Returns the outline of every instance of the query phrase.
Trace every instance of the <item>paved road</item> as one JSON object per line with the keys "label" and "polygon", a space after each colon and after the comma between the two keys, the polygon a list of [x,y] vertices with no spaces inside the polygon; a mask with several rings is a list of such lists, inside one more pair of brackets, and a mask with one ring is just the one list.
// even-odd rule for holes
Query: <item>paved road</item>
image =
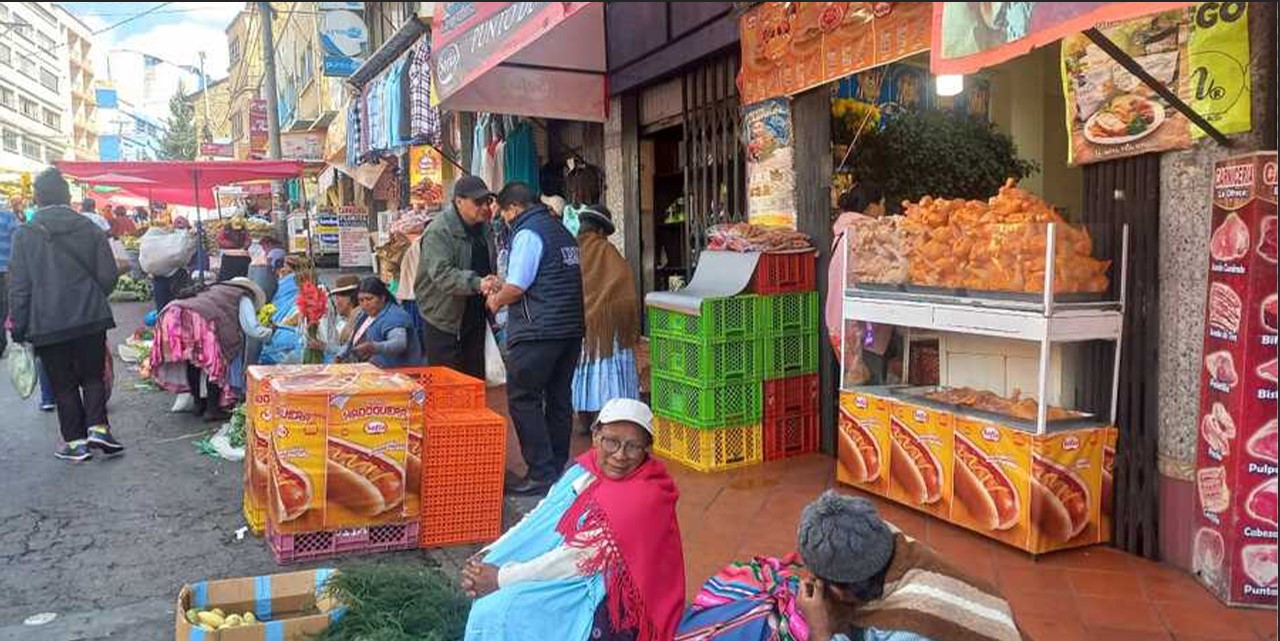
{"label": "paved road", "polygon": [[[76,466],[52,458],[58,436],[55,416],[38,411],[38,399],[18,399],[6,377],[0,383],[0,433],[6,438],[0,456],[0,640],[64,641],[103,638],[140,640],[173,638],[174,601],[182,583],[199,580],[280,572],[263,541],[250,536],[238,541],[234,533],[241,527],[241,465],[200,456],[191,443],[211,427],[190,416],[167,413],[174,397],[166,393],[134,389],[138,378],[117,360],[115,391],[109,407],[115,433],[130,448],[124,456],[111,460],[99,458]],[[425,563],[455,571],[471,549],[457,549],[441,552],[407,552],[381,556],[378,560]],[[137,327],[148,306],[142,304],[116,305],[119,329],[111,334],[113,345]],[[23,626],[24,619],[42,611],[58,613],[54,622],[40,627]]]}

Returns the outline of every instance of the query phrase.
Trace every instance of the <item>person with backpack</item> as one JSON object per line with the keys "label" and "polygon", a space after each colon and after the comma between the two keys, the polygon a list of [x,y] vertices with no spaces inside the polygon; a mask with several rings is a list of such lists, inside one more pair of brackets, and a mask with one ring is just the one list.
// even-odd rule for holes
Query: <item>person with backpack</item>
{"label": "person with backpack", "polygon": [[92,447],[106,454],[121,454],[125,447],[111,434],[106,406],[108,395],[106,380],[106,331],[116,326],[108,299],[118,277],[117,265],[104,232],[90,220],[70,207],[70,188],[58,169],[49,167],[37,176],[33,185],[38,208],[32,219],[15,233],[8,282],[14,341],[32,344],[46,371],[53,390],[64,445],[54,453],[60,459],[77,462],[90,459]]}

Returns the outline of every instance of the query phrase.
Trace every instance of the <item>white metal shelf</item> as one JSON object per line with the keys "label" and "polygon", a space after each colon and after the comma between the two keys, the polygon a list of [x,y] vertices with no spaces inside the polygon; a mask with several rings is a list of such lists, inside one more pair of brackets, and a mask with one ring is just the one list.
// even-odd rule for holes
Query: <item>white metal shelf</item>
{"label": "white metal shelf", "polygon": [[1001,306],[958,298],[946,300],[923,300],[907,295],[897,296],[877,292],[864,294],[855,290],[845,293],[843,315],[845,319],[930,330],[1032,341],[1073,342],[1097,340],[1116,341],[1120,339],[1123,327],[1123,313],[1117,309],[1090,307],[1053,308],[1050,312]]}

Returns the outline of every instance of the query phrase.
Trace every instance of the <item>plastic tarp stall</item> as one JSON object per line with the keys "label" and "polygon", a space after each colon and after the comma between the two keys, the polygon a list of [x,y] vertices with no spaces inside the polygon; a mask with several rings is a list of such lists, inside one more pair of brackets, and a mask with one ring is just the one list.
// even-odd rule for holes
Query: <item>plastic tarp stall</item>
{"label": "plastic tarp stall", "polygon": [[154,202],[211,208],[217,206],[212,191],[213,187],[255,180],[295,178],[302,173],[303,165],[300,161],[270,161],[146,161],[124,162],[63,161],[55,163],[63,173],[85,182],[115,185],[136,196],[148,198]]}

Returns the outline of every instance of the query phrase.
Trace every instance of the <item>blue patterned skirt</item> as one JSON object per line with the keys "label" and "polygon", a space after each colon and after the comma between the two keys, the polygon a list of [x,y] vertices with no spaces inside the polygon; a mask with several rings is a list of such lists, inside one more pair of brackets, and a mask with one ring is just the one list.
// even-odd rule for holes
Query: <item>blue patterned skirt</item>
{"label": "blue patterned skirt", "polygon": [[615,349],[611,356],[592,361],[586,360],[585,352],[575,372],[572,386],[573,404],[576,412],[598,412],[607,402],[616,398],[639,399],[639,376],[634,349],[619,350],[615,340]]}

